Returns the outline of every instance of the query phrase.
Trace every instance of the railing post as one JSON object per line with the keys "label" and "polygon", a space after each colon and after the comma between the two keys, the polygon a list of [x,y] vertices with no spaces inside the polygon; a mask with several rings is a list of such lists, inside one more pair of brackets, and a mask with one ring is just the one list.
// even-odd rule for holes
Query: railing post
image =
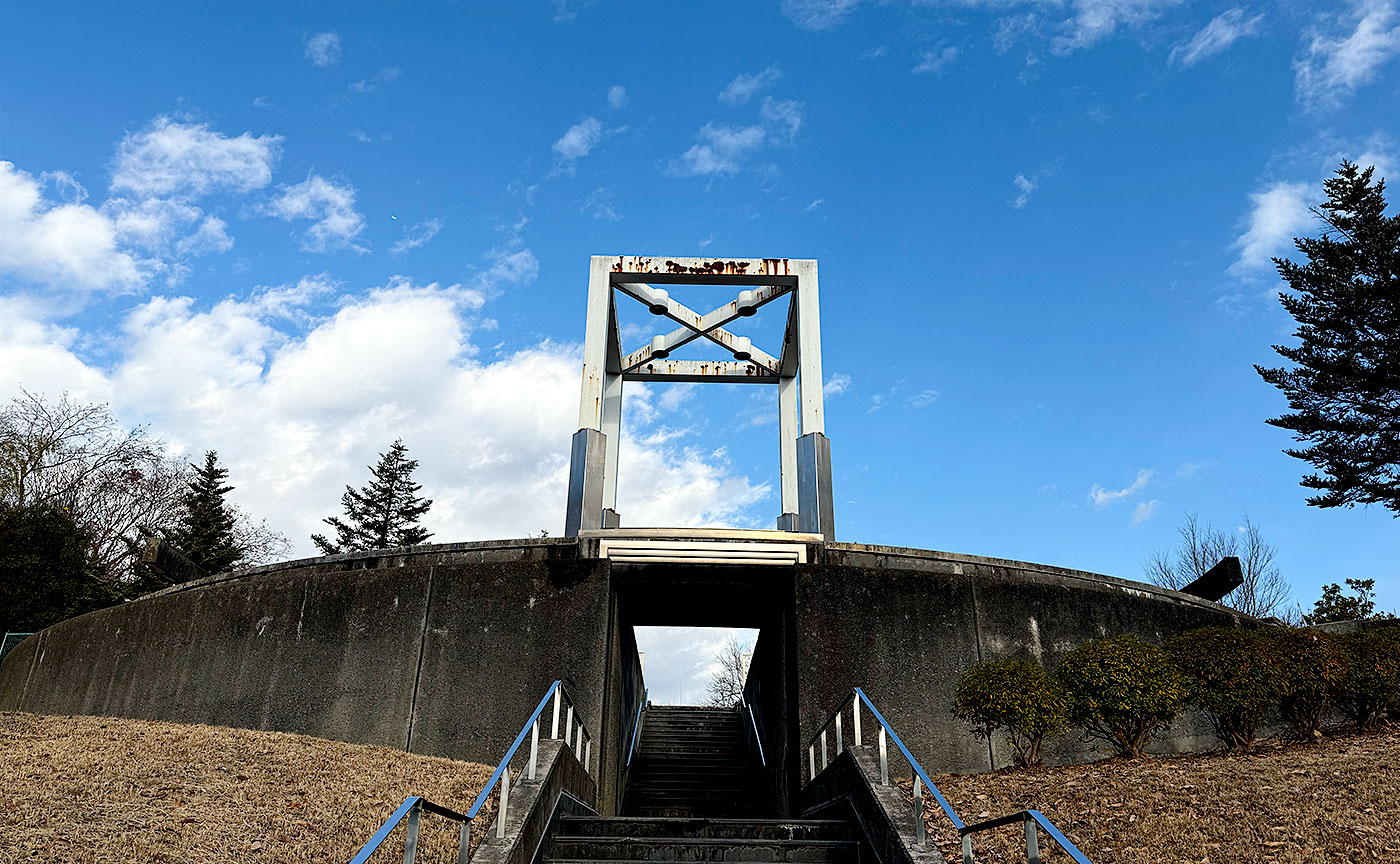
{"label": "railing post", "polygon": [[1034,818],[1027,813],[1024,817],[1024,829],[1027,852],[1028,864],[1040,864],[1040,854],[1038,842],[1038,828]]}
{"label": "railing post", "polygon": [[816,769],[815,754],[815,745],[809,745],[809,765],[810,779],[814,779],[817,773]]}
{"label": "railing post", "polygon": [[853,722],[854,742],[855,746],[862,746],[861,707],[861,700],[859,694],[853,695]]}
{"label": "railing post", "polygon": [[844,749],[843,742],[842,714],[838,711],[836,718],[835,731],[836,729],[836,746],[835,755],[839,756]]}
{"label": "railing post", "polygon": [[559,739],[560,706],[562,697],[562,686],[556,688],[553,709],[553,717],[552,724],[551,739],[555,740]]}
{"label": "railing post", "polygon": [[566,736],[566,743],[574,750],[574,744],[573,740],[574,734],[574,727],[573,723],[574,713],[574,706],[570,703],[567,709]]}
{"label": "railing post", "polygon": [[583,766],[586,773],[590,773],[591,751],[591,737],[585,736],[585,745],[583,761]]}
{"label": "railing post", "polygon": [[504,769],[501,779],[501,785],[499,795],[499,806],[497,824],[497,839],[505,838],[506,822],[510,784],[510,773],[508,764]]}
{"label": "railing post", "polygon": [[971,838],[971,834],[964,834],[962,837],[961,847],[963,864],[974,864],[973,854],[972,856]]}
{"label": "railing post", "polygon": [[469,860],[470,838],[470,834],[471,820],[464,820],[461,825],[459,836],[459,844],[457,860],[457,864],[468,864]]}
{"label": "railing post", "polygon": [[539,738],[539,722],[537,718],[532,724],[531,734],[530,757],[528,775],[528,780],[535,781],[537,774],[538,748]]}
{"label": "railing post", "polygon": [[881,724],[879,732],[878,741],[881,785],[885,786],[889,785],[887,745],[887,734],[885,726]]}
{"label": "railing post", "polygon": [[409,812],[405,839],[403,864],[414,864],[416,856],[421,810],[421,800],[414,803]]}
{"label": "railing post", "polygon": [[822,769],[825,770],[828,765],[827,740],[827,734],[826,729],[823,729],[820,736],[822,761]]}
{"label": "railing post", "polygon": [[915,834],[918,847],[926,847],[927,831],[924,818],[923,785],[921,777],[916,773],[914,779],[914,790],[915,818]]}

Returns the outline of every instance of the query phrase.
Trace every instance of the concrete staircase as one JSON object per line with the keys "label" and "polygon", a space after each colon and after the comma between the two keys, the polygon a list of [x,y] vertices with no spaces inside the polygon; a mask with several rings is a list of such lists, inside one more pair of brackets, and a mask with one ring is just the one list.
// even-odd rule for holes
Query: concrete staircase
{"label": "concrete staircase", "polygon": [[747,752],[741,715],[733,709],[648,707],[623,799],[622,816],[614,818],[561,817],[544,851],[543,864],[618,864],[622,862],[790,862],[794,864],[860,864],[862,854],[851,825],[843,821],[762,819],[764,798],[754,794],[760,776]]}
{"label": "concrete staircase", "polygon": [[735,709],[654,706],[647,708],[636,755],[630,768],[621,810],[623,816],[662,817],[748,817],[769,815],[759,811],[754,793],[756,764],[747,752],[741,715]]}

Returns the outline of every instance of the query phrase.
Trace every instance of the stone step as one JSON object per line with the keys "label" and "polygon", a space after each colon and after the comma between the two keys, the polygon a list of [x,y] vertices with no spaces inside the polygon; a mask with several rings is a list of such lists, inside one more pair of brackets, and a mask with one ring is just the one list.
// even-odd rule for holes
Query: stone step
{"label": "stone step", "polygon": [[854,836],[850,823],[836,820],[713,819],[642,818],[624,817],[577,817],[565,816],[560,819],[557,836],[586,837],[748,838],[778,840],[851,840]]}
{"label": "stone step", "polygon": [[745,839],[727,838],[636,838],[577,837],[552,839],[546,854],[546,861],[632,861],[707,862],[792,862],[796,864],[848,864],[856,861],[859,846],[853,841]]}

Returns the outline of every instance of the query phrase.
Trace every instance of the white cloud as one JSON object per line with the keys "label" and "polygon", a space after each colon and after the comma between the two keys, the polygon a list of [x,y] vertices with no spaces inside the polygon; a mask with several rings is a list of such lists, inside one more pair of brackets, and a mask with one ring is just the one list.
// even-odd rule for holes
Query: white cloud
{"label": "white cloud", "polygon": [[587,156],[602,139],[602,123],[590,115],[571,127],[554,143],[553,148],[559,158],[561,167],[567,171],[573,171],[573,164],[579,159]]}
{"label": "white cloud", "polygon": [[836,373],[829,377],[823,386],[823,396],[834,396],[846,392],[850,387],[852,383],[852,379],[849,375],[841,373]]}
{"label": "white cloud", "polygon": [[957,59],[960,53],[958,48],[954,46],[947,46],[935,51],[927,51],[922,53],[920,60],[911,70],[914,74],[932,74],[941,76],[943,70]]}
{"label": "white cloud", "polygon": [[1236,7],[1221,13],[1186,42],[1175,46],[1168,56],[1168,64],[1175,63],[1188,68],[1202,60],[1223,52],[1240,39],[1255,35],[1264,16],[1260,14],[1247,18],[1244,9]]}
{"label": "white cloud", "polygon": [[1311,218],[1308,208],[1308,195],[1312,192],[1308,183],[1276,182],[1267,188],[1250,196],[1253,206],[1246,230],[1237,238],[1232,247],[1240,250],[1238,259],[1228,268],[1231,275],[1238,277],[1247,277],[1272,266],[1271,258],[1284,252],[1294,236],[1307,226]]}
{"label": "white cloud", "polygon": [[936,401],[939,396],[939,391],[932,389],[925,389],[920,392],[910,397],[906,401],[906,407],[919,409],[929,407]]}
{"label": "white cloud", "polygon": [[227,252],[234,244],[233,239],[228,235],[226,223],[217,216],[206,215],[194,232],[180,239],[176,246],[177,254],[184,256]]}
{"label": "white cloud", "polygon": [[190,199],[218,191],[247,192],[265,187],[271,182],[272,170],[280,156],[282,136],[265,135],[256,137],[246,132],[236,137],[228,137],[210,129],[206,124],[183,123],[160,115],[139,132],[126,135],[118,147],[112,181],[112,189],[129,192],[141,198],[165,198]]}
{"label": "white cloud", "polygon": [[1155,499],[1150,501],[1140,502],[1136,505],[1131,516],[1131,520],[1133,524],[1140,524],[1153,518],[1157,513],[1163,502]]}
{"label": "white cloud", "polygon": [[1017,174],[1012,182],[1016,192],[1011,202],[1011,206],[1016,209],[1023,209],[1028,202],[1030,196],[1037,186],[1037,181],[1029,178],[1022,174]]}
{"label": "white cloud", "polygon": [[1022,40],[1038,32],[1039,26],[1039,20],[1034,12],[1028,12],[1023,14],[1004,17],[997,21],[993,39],[994,50],[999,54],[1004,54]]}
{"label": "white cloud", "polygon": [[699,141],[677,159],[671,160],[666,171],[673,176],[732,176],[740,171],[742,164],[749,154],[763,145],[767,133],[759,126],[734,127],[711,122],[702,127],[697,134]]}
{"label": "white cloud", "polygon": [[402,69],[390,66],[382,69],[369,78],[356,81],[349,85],[349,91],[358,94],[367,94],[376,92],[393,83],[402,75]]}
{"label": "white cloud", "polygon": [[607,92],[607,102],[609,106],[614,109],[620,109],[626,104],[627,98],[627,90],[624,86],[618,85],[612,85]]}
{"label": "white cloud", "polygon": [[337,33],[333,31],[326,31],[308,37],[305,42],[305,57],[315,66],[324,68],[333,66],[337,64],[341,55],[341,41]]}
{"label": "white cloud", "polygon": [[[103,369],[83,361],[74,350],[75,332],[30,321],[13,299],[0,297],[0,400],[15,394],[20,384],[55,396],[65,388],[84,398],[110,400],[124,423],[150,422],[152,431],[188,454],[216,448],[232,473],[235,502],[293,539],[299,554],[313,554],[308,535],[324,529],[319,519],[337,512],[344,484],[361,485],[376,455],[400,435],[421,464],[417,477],[435,503],[425,522],[440,541],[523,536],[544,529],[557,534],[562,524],[570,434],[576,429],[579,347],[542,341],[483,362],[471,337],[481,328],[478,294],[460,286],[419,285],[402,278],[346,299],[327,315],[309,319],[300,312],[335,289],[324,275],[208,306],[184,297],[154,297],[131,311],[111,344],[111,367]],[[758,524],[757,506],[771,498],[771,489],[736,473],[722,452],[700,451],[661,441],[631,411],[623,448],[619,507],[630,524]],[[299,317],[305,329],[284,327],[289,317]]]}
{"label": "white cloud", "polygon": [[590,215],[597,220],[616,221],[622,217],[614,210],[615,194],[611,188],[605,187],[599,187],[589,194],[581,211]]}
{"label": "white cloud", "polygon": [[792,143],[795,139],[802,125],[804,104],[795,100],[777,100],[771,97],[766,97],[761,107],[761,116],[773,131],[772,136],[775,140]]}
{"label": "white cloud", "polygon": [[355,211],[355,189],[348,184],[339,184],[312,173],[303,183],[285,187],[266,207],[271,215],[289,221],[304,219],[314,220],[314,224],[308,229],[301,245],[302,250],[318,253],[332,252],[351,246],[365,226],[363,216]]}
{"label": "white cloud", "polygon": [[1090,499],[1095,507],[1101,508],[1131,496],[1144,489],[1155,472],[1151,470],[1144,469],[1139,471],[1133,483],[1127,487],[1117,490],[1106,489],[1097,484],[1092,485],[1089,495]]}
{"label": "white cloud", "polygon": [[0,271],[23,279],[55,286],[85,289],[129,289],[139,286],[147,276],[153,263],[138,258],[118,246],[118,226],[112,218],[91,206],[81,203],[59,204],[45,200],[39,180],[7,161],[0,161]]}
{"label": "white cloud", "polygon": [[738,74],[717,96],[718,101],[732,105],[738,105],[746,102],[758,93],[771,87],[783,76],[776,63],[755,74]]}
{"label": "white cloud", "polygon": [[477,289],[484,294],[492,294],[507,287],[526,285],[532,282],[537,278],[539,271],[538,259],[529,248],[518,248],[518,241],[513,241],[509,248],[493,249],[484,256],[491,264],[486,270],[478,275],[474,283]]}
{"label": "white cloud", "polygon": [[1349,14],[1338,16],[1338,25],[1348,28],[1353,20],[1354,28],[1346,35],[1314,35],[1305,53],[1294,61],[1296,94],[1299,100],[1316,106],[1336,104],[1345,95],[1374,79],[1379,68],[1400,51],[1400,24],[1396,24],[1397,12],[1395,0],[1362,0],[1355,4]]}
{"label": "white cloud", "polygon": [[840,24],[860,4],[862,0],[783,0],[782,7],[783,14],[799,27],[816,31],[832,29]]}
{"label": "white cloud", "polygon": [[400,255],[406,252],[424,245],[433,239],[441,229],[443,223],[438,219],[431,219],[405,229],[404,237],[392,245],[389,251],[393,255]]}
{"label": "white cloud", "polygon": [[1073,0],[1073,15],[1062,24],[1065,32],[1053,40],[1052,47],[1057,53],[1069,53],[1077,49],[1089,47],[1113,35],[1122,27],[1137,27],[1156,19],[1168,8],[1179,4],[1182,0]]}

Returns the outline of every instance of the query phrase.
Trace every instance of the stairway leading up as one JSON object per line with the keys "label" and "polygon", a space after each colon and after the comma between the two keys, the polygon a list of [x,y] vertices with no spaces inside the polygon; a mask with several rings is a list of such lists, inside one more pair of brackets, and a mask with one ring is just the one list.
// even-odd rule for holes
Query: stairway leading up
{"label": "stairway leading up", "polygon": [[545,850],[544,864],[615,864],[625,862],[789,862],[793,864],[859,864],[862,856],[851,825],[842,821],[769,819],[761,784],[762,777],[746,746],[741,715],[734,709],[651,706],[646,712],[637,752],[630,769],[619,818],[562,817]]}

